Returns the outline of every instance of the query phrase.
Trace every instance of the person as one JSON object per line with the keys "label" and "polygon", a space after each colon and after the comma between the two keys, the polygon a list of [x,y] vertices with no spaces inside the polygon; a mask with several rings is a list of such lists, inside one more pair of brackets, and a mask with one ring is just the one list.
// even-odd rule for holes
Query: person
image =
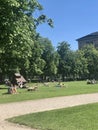
{"label": "person", "polygon": [[6,79],[5,81],[5,85],[9,87],[11,87],[11,83],[9,79]]}
{"label": "person", "polygon": [[12,86],[11,87],[12,94],[17,93],[17,85],[18,85],[16,80],[14,76],[13,75],[11,82]]}
{"label": "person", "polygon": [[8,94],[16,94],[17,92],[17,91],[16,87],[12,87],[14,86],[8,88]]}
{"label": "person", "polygon": [[18,85],[21,89],[23,86],[23,82],[21,80],[19,83],[18,81]]}

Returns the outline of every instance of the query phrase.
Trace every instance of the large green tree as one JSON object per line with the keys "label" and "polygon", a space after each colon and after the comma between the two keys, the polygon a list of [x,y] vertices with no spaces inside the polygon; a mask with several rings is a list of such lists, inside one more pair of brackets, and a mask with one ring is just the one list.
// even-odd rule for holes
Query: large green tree
{"label": "large green tree", "polygon": [[6,73],[18,70],[20,70],[22,65],[21,66],[22,62],[25,66],[24,65],[24,69],[29,62],[28,60],[32,55],[32,50],[36,41],[37,36],[36,31],[36,27],[37,27],[39,23],[48,22],[49,25],[52,26],[52,20],[47,18],[46,16],[42,14],[42,15],[35,18],[34,15],[33,15],[36,10],[42,10],[42,6],[39,4],[37,0],[1,0],[0,3],[0,69],[1,73]]}
{"label": "large green tree", "polygon": [[85,46],[82,50],[84,54],[84,56],[87,60],[88,64],[87,68],[88,66],[88,71],[89,73],[88,78],[93,79],[91,78],[96,78],[94,79],[98,78],[98,50],[96,49],[95,48],[93,45],[87,45],[89,46]]}
{"label": "large green tree", "polygon": [[45,80],[47,78],[45,77],[52,78],[50,79],[54,78],[58,71],[57,67],[59,62],[59,56],[57,52],[55,50],[51,42],[48,38],[40,38],[40,43],[42,46],[42,50],[43,50],[42,54],[42,58],[45,62],[45,65],[43,71],[43,76]]}
{"label": "large green tree", "polygon": [[71,58],[71,62],[70,67],[71,65],[71,69],[70,73],[73,79],[83,79],[87,78],[88,72],[89,74],[88,69],[88,64],[87,60],[84,56],[84,55],[83,51],[79,50],[78,51],[72,52]]}
{"label": "large green tree", "polygon": [[67,42],[63,41],[64,42],[61,42],[58,44],[57,51],[60,56],[59,65],[58,69],[58,73],[62,76],[62,80],[64,80],[64,78],[69,76],[70,74],[71,67],[70,64],[70,58],[71,60],[70,56],[71,58],[71,53],[70,46]]}
{"label": "large green tree", "polygon": [[43,51],[42,46],[40,43],[40,42],[37,41],[34,45],[34,48],[32,50],[32,55],[29,59],[29,68],[27,68],[27,72],[29,72],[27,74],[29,78],[33,78],[35,76],[39,76],[43,74],[43,70],[46,63],[45,62],[43,58],[42,60],[42,55]]}

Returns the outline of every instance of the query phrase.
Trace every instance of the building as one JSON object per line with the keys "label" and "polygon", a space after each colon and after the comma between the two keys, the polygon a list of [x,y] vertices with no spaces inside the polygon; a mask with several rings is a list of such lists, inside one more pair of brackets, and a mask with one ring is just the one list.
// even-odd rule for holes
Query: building
{"label": "building", "polygon": [[78,39],[75,41],[78,41],[78,49],[81,49],[83,46],[91,44],[95,46],[95,48],[98,48],[98,32],[94,32],[94,33],[89,34]]}

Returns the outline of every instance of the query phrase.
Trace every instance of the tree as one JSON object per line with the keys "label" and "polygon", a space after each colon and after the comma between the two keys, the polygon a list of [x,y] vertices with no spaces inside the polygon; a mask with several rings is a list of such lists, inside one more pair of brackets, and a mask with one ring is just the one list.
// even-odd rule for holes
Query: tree
{"label": "tree", "polygon": [[[52,20],[47,18],[45,15],[42,15],[35,19],[33,13],[34,15],[35,10],[42,10],[42,6],[36,1],[38,0],[1,0],[0,5],[0,44],[0,57],[1,63],[0,67],[1,73],[6,73],[18,70],[20,70],[22,65],[20,64],[25,63],[23,64],[28,65],[29,61],[28,60],[32,55],[32,50],[36,41],[36,27],[37,27],[39,23],[47,22],[50,26],[54,26],[52,24]],[[19,61],[23,61],[22,63]]]}
{"label": "tree", "polygon": [[71,68],[70,63],[70,57],[71,53],[70,46],[67,42],[63,41],[64,42],[60,42],[57,48],[57,51],[60,56],[59,64],[58,71],[59,74],[62,75],[62,79],[64,82],[64,78],[69,76]]}
{"label": "tree", "polygon": [[97,51],[93,45],[87,45],[89,46],[85,46],[82,50],[84,54],[84,56],[87,60],[88,64],[88,71],[89,73],[88,78],[93,79],[91,78],[96,78],[94,79],[98,78],[98,49]]}
{"label": "tree", "polygon": [[40,43],[38,42],[37,41],[35,45],[34,43],[34,48],[32,50],[32,57],[29,58],[29,63],[30,61],[29,66],[28,70],[27,68],[28,72],[28,76],[29,78],[33,78],[35,76],[39,76],[43,74],[43,70],[46,63],[45,62],[43,58],[42,60],[42,56],[41,56],[43,51]]}
{"label": "tree", "polygon": [[42,46],[42,50],[43,50],[42,54],[42,58],[45,62],[45,65],[43,71],[43,76],[45,80],[46,78],[47,77],[54,78],[54,77],[57,73],[58,70],[57,69],[58,64],[59,60],[58,61],[59,56],[58,58],[58,53],[57,53],[52,45],[51,41],[47,38],[40,38],[40,43]]}
{"label": "tree", "polygon": [[83,51],[79,50],[74,52],[73,51],[71,58],[72,62],[71,60],[71,71],[70,72],[73,77],[73,79],[83,79],[87,78],[88,72],[89,74],[88,69],[88,64],[87,60],[84,56],[84,55]]}

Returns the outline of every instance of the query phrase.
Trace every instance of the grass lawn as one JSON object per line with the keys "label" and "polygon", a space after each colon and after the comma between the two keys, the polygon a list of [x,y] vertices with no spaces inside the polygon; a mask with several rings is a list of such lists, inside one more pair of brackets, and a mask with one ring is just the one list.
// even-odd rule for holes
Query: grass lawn
{"label": "grass lawn", "polygon": [[96,104],[91,104],[78,106],[74,107],[67,108],[56,110],[42,112],[30,114],[9,119],[9,121],[16,123],[18,123],[22,125],[25,125],[30,127],[35,128],[42,130],[98,130],[98,103],[94,103]]}
{"label": "grass lawn", "polygon": [[32,100],[36,99],[47,98],[59,96],[63,96],[74,95],[79,94],[94,93],[98,92],[98,84],[93,84],[95,85],[89,84],[89,85],[85,82],[87,81],[75,81],[71,82],[66,82],[64,83],[64,87],[60,88],[61,87],[56,87],[58,83],[54,82],[55,83],[51,83],[50,81],[49,86],[45,86],[44,84],[40,83],[35,84],[33,83],[27,85],[32,86],[36,85],[38,86],[38,90],[36,91],[34,91],[30,92],[26,90],[28,89],[18,89],[18,93],[16,94],[7,94],[7,87],[4,85],[0,85],[0,103],[16,102],[27,100]]}

